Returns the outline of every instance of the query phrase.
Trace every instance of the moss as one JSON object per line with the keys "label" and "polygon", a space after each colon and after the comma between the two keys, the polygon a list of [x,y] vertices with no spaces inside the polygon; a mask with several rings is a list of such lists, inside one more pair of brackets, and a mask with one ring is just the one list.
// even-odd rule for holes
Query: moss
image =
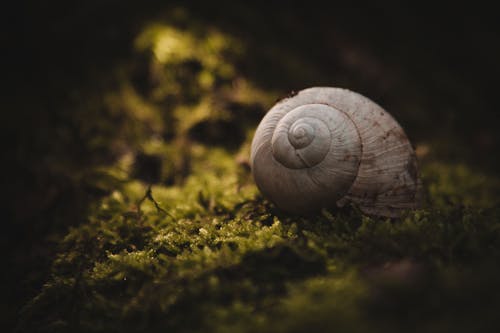
{"label": "moss", "polygon": [[[436,199],[446,195],[447,185],[436,186],[431,193],[433,206],[411,213],[397,221],[369,218],[352,209],[340,212],[324,212],[318,216],[303,218],[285,215],[261,198],[251,183],[238,184],[238,165],[232,155],[219,148],[194,147],[192,172],[182,186],[153,186],[153,198],[168,214],[156,209],[152,201],[139,202],[147,189],[143,183],[131,180],[102,200],[89,215],[88,222],[70,231],[61,244],[62,250],[54,262],[51,277],[40,294],[24,310],[26,331],[34,327],[67,330],[77,328],[82,331],[131,331],[148,330],[253,332],[258,331],[298,332],[343,329],[351,331],[382,330],[388,325],[394,329],[404,329],[407,324],[399,315],[398,303],[407,307],[403,314],[422,328],[443,327],[465,331],[466,324],[478,319],[462,313],[456,302],[465,305],[471,302],[481,303],[479,294],[460,291],[486,283],[492,290],[490,303],[497,306],[500,299],[492,277],[500,273],[496,264],[500,258],[500,223],[498,210],[450,205]],[[442,319],[457,314],[465,315],[456,323]],[[481,304],[489,320],[496,318],[486,304]],[[442,173],[444,179],[434,179],[438,185],[450,177]],[[429,309],[435,309],[445,317],[438,317]],[[407,314],[415,311],[422,312],[421,316]],[[452,167],[449,172],[458,177]],[[470,175],[463,173],[466,182]]]}
{"label": "moss", "polygon": [[454,164],[447,164],[440,162],[433,161],[424,165],[423,173],[424,179],[428,184],[427,188],[434,205],[440,205],[442,206],[447,204],[480,207],[489,207],[498,206],[500,197],[499,193],[500,185],[497,177],[476,172],[469,166],[460,163]]}

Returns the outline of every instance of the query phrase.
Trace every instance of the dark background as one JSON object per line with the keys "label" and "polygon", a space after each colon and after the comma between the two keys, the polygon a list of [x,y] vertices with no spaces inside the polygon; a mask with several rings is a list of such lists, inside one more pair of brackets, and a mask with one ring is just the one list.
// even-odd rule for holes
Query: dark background
{"label": "dark background", "polygon": [[86,100],[88,93],[106,89],[117,83],[112,78],[121,67],[136,66],[137,87],[148,90],[147,82],[141,81],[141,60],[133,51],[132,40],[145,24],[177,6],[185,8],[190,15],[209,27],[215,27],[242,40],[249,47],[238,69],[260,87],[286,92],[316,85],[340,86],[360,92],[384,106],[403,124],[412,142],[431,144],[442,159],[452,163],[465,163],[481,173],[496,175],[499,166],[498,89],[500,49],[497,12],[479,4],[445,6],[416,4],[410,5],[381,1],[367,5],[359,3],[322,5],[314,1],[261,2],[237,3],[233,1],[184,2],[148,1],[89,1],[16,2],[13,8],[3,9],[2,48],[2,81],[4,85],[1,104],[5,152],[3,177],[4,229],[0,237],[5,258],[2,284],[4,305],[2,311],[7,327],[13,326],[19,308],[39,290],[46,276],[57,241],[69,226],[80,224],[87,204],[103,194],[72,182],[71,178],[61,174],[57,166],[78,170],[91,165],[110,163],[114,158],[113,151],[89,148],[84,139],[71,133],[73,109]]}

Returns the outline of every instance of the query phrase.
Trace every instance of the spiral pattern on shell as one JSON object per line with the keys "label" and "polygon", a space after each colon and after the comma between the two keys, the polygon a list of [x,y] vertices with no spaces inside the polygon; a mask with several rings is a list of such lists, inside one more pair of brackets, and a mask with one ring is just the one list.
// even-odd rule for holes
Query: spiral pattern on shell
{"label": "spiral pattern on shell", "polygon": [[309,88],[300,92],[295,96],[280,101],[269,111],[258,126],[252,143],[251,158],[252,172],[256,183],[261,192],[283,210],[295,213],[307,213],[352,202],[358,205],[365,213],[386,216],[398,216],[402,210],[417,207],[420,196],[420,181],[418,177],[415,154],[403,130],[393,118],[379,106],[362,95],[343,89],[335,88]]}

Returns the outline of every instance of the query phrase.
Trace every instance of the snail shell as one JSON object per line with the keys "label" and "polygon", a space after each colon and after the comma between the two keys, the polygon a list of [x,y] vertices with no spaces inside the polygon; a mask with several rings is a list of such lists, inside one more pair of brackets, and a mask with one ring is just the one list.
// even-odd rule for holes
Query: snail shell
{"label": "snail shell", "polygon": [[421,184],[418,174],[415,153],[401,126],[385,111],[375,103],[360,94],[341,88],[315,87],[303,90],[294,96],[280,101],[267,113],[257,128],[251,147],[251,167],[255,182],[262,193],[280,208],[291,213],[305,214],[314,212],[324,208],[341,207],[350,202],[356,204],[365,214],[393,217],[399,216],[404,210],[418,207],[421,195]]}

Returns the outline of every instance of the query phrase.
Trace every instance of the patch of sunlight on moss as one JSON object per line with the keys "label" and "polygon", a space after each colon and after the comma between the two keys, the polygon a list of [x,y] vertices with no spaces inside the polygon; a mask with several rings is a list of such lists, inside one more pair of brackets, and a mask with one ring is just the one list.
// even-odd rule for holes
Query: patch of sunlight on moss
{"label": "patch of sunlight on moss", "polygon": [[219,176],[231,175],[235,175],[238,167],[233,154],[222,148],[208,148],[205,146],[200,144],[198,145],[193,145],[192,151],[193,161],[193,173],[197,174],[201,174],[207,171],[212,171]]}
{"label": "patch of sunlight on moss", "polygon": [[196,20],[188,19],[184,11],[182,22],[179,26],[157,23],[150,24],[138,35],[135,41],[136,50],[146,55],[148,65],[150,90],[148,94],[151,101],[158,107],[168,106],[164,113],[165,123],[176,124],[169,130],[176,138],[189,136],[196,125],[201,124],[201,128],[215,128],[229,124],[235,124],[235,137],[239,140],[242,132],[253,126],[257,116],[248,113],[263,113],[276,99],[279,94],[260,89],[245,78],[234,66],[244,54],[243,43],[236,38],[212,28],[200,30]]}
{"label": "patch of sunlight on moss", "polygon": [[182,105],[176,108],[174,112],[174,117],[179,120],[180,120],[177,129],[178,133],[184,134],[195,124],[207,119],[216,118],[215,116],[220,109],[216,109],[213,98],[207,96],[194,106]]}
{"label": "patch of sunlight on moss", "polygon": [[124,251],[117,254],[108,254],[108,261],[96,264],[93,269],[91,278],[96,279],[103,279],[111,277],[111,278],[121,280],[126,278],[126,273],[129,271],[148,272],[152,275],[154,267],[158,262],[156,257],[152,250],[145,251],[138,251],[130,252]]}
{"label": "patch of sunlight on moss", "polygon": [[[240,181],[241,170],[233,154],[222,148],[211,148],[201,144],[192,144],[190,148],[191,168],[191,173],[181,185],[172,186],[154,185],[152,189],[154,198],[160,206],[174,216],[180,217],[185,216],[194,216],[198,214],[211,214],[217,209],[231,210],[234,205],[254,198],[257,193],[256,187],[251,183]],[[128,204],[133,208],[139,200],[143,199],[147,188],[144,183],[134,180],[125,180],[121,186],[120,195],[115,193],[112,199],[122,198],[123,204]],[[153,139],[144,144],[144,151],[166,157],[175,155],[177,149],[175,145],[166,144],[160,140]],[[157,209],[151,201],[144,200],[141,205],[141,210],[145,213],[155,213]],[[107,204],[109,200],[102,201]],[[166,162],[173,163],[171,160]]]}
{"label": "patch of sunlight on moss", "polygon": [[280,95],[278,92],[270,90],[265,91],[259,88],[249,81],[244,78],[240,77],[233,82],[231,89],[231,94],[233,99],[241,103],[246,104],[259,103],[268,107],[272,106],[275,101],[279,99]]}
{"label": "patch of sunlight on moss", "polygon": [[124,193],[126,196],[127,200],[132,202],[136,202],[143,198],[146,192],[146,186],[143,182],[139,181],[130,181],[125,185],[124,189]]}
{"label": "patch of sunlight on moss", "polygon": [[205,89],[209,89],[214,84],[215,78],[210,71],[204,70],[199,74],[198,81],[201,87]]}
{"label": "patch of sunlight on moss", "polygon": [[196,43],[194,39],[190,34],[184,33],[178,29],[167,25],[154,24],[142,32],[137,38],[135,42],[135,47],[140,50],[143,50],[151,48],[158,61],[163,62],[174,61],[191,57],[194,53]]}
{"label": "patch of sunlight on moss", "polygon": [[[193,145],[191,149],[192,165],[192,171],[182,186],[167,186],[157,185],[153,186],[153,192],[155,199],[169,208],[182,210],[182,207],[198,207],[197,212],[207,208],[200,206],[200,201],[207,200],[210,205],[221,205],[228,208],[239,202],[252,198],[257,193],[254,185],[240,186],[238,179],[238,173],[239,167],[233,155],[222,148],[209,148],[203,145]],[[146,187],[141,181],[129,181],[124,187],[124,193],[130,202],[139,201],[145,195]],[[175,147],[157,143],[151,143],[145,150],[164,154],[168,156],[175,153]],[[144,205],[148,210],[152,209],[152,205],[145,202]]]}
{"label": "patch of sunlight on moss", "polygon": [[203,89],[209,89],[214,86],[216,78],[227,79],[234,77],[235,73],[235,69],[231,63],[226,60],[225,54],[241,54],[244,46],[235,39],[214,29],[209,29],[200,34],[199,32],[195,33],[194,25],[183,29],[168,25],[155,23],[146,28],[136,39],[135,44],[136,49],[140,51],[151,50],[154,55],[156,60],[161,64],[170,66],[188,61],[193,61],[200,64],[203,69],[196,75],[196,79]]}
{"label": "patch of sunlight on moss", "polygon": [[[271,226],[263,226],[259,223],[254,223],[236,218],[230,221],[215,218],[209,219],[198,218],[198,221],[186,220],[179,221],[180,225],[164,225],[153,240],[152,247],[159,249],[164,249],[170,253],[176,253],[176,263],[179,276],[191,276],[195,274],[200,274],[204,271],[218,267],[229,267],[239,264],[244,256],[248,253],[258,251],[285,243],[285,230],[277,219]],[[237,244],[237,249],[232,247]]]}
{"label": "patch of sunlight on moss", "polygon": [[122,88],[116,93],[106,95],[106,101],[111,107],[111,109],[123,111],[127,112],[132,117],[132,121],[136,121],[148,126],[148,128],[156,132],[161,132],[163,128],[163,124],[161,116],[157,109],[151,104],[142,99],[132,87],[128,84],[123,84]]}

